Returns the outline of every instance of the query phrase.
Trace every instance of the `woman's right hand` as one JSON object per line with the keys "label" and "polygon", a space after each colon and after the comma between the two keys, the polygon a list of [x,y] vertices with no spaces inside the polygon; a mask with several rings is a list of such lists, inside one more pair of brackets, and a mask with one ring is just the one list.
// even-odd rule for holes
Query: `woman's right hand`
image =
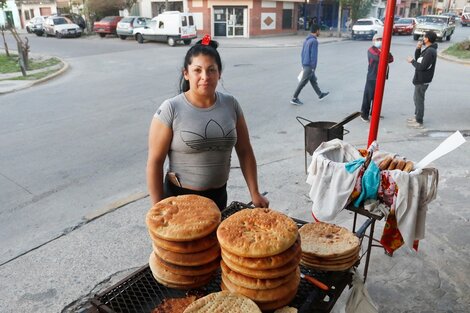
{"label": "woman's right hand", "polygon": [[269,200],[264,196],[258,193],[256,195],[252,196],[252,202],[255,207],[264,208],[268,208],[269,206]]}

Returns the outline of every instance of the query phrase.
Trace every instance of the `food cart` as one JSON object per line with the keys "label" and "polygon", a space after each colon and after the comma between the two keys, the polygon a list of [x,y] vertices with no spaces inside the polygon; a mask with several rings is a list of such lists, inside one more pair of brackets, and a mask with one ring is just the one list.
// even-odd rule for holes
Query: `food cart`
{"label": "food cart", "polygon": [[[114,285],[95,295],[90,301],[96,312],[116,313],[120,312],[137,313],[150,312],[164,300],[168,298],[176,298],[185,297],[188,293],[203,296],[213,292],[220,291],[220,271],[216,273],[213,279],[204,287],[188,291],[179,290],[166,287],[155,280],[148,264],[146,264]],[[297,308],[299,312],[330,312],[338,299],[347,286],[352,282],[352,272],[348,270],[336,272],[313,270],[301,265],[301,273],[314,278],[328,286],[328,290],[324,290],[305,279],[301,280],[296,296],[289,306]],[[252,208],[251,205],[233,201],[227,208],[222,211],[222,220],[243,209]],[[361,240],[366,237],[365,234],[375,219],[370,217],[358,230],[356,234]],[[353,266],[358,267],[364,256],[367,266],[372,244],[370,232],[366,251],[362,251],[358,262]],[[300,220],[293,219],[299,228],[308,222]],[[361,215],[361,210],[356,212]]]}

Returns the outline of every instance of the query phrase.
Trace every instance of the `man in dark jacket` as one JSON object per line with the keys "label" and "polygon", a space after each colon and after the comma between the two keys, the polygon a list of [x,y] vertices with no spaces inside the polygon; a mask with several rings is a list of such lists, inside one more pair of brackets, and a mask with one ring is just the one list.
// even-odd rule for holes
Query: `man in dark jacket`
{"label": "man in dark jacket", "polygon": [[303,71],[303,73],[297,88],[294,93],[293,97],[290,102],[291,104],[296,105],[300,105],[304,104],[298,99],[298,96],[309,80],[314,90],[317,94],[320,100],[328,96],[329,92],[322,92],[319,87],[317,83],[317,78],[315,72],[317,64],[318,52],[318,42],[317,38],[320,34],[320,29],[317,24],[313,24],[311,28],[311,33],[309,34],[304,42],[301,55],[301,59]]}
{"label": "man in dark jacket", "polygon": [[[373,46],[369,48],[367,52],[368,60],[368,66],[367,77],[363,95],[363,100],[361,108],[361,119],[365,122],[369,122],[369,118],[371,111],[371,104],[373,100],[375,90],[377,75],[382,43],[382,34],[375,34],[372,41]],[[393,55],[389,52],[388,63],[392,63],[394,60]],[[387,68],[386,78],[388,78],[388,66]]]}
{"label": "man in dark jacket", "polygon": [[[416,49],[414,58],[410,57],[407,58],[408,62],[412,64],[415,68],[415,74],[413,78],[413,83],[415,86],[414,94],[415,112],[415,117],[407,120],[410,127],[421,129],[423,128],[424,105],[425,93],[429,85],[433,78],[437,57],[437,44],[435,43],[437,36],[435,32],[431,31],[428,31],[424,34],[423,41],[419,41]],[[421,50],[423,43],[426,47]]]}

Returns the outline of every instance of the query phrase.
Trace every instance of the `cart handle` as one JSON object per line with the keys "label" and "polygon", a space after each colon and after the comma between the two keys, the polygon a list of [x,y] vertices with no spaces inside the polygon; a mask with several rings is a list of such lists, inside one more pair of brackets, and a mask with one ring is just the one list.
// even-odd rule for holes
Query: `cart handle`
{"label": "cart handle", "polygon": [[311,121],[305,118],[298,116],[296,118],[299,123],[304,127],[308,124],[306,123],[307,124],[303,124],[301,120],[306,121],[310,123],[313,123],[313,121]]}

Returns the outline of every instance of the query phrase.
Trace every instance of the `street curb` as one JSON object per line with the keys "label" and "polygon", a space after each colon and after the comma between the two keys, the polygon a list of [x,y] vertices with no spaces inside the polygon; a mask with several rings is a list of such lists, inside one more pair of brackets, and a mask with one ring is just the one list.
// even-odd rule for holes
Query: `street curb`
{"label": "street curb", "polygon": [[469,65],[470,67],[470,60],[463,60],[449,55],[442,52],[438,52],[438,57],[448,61],[465,65]]}
{"label": "street curb", "polygon": [[59,70],[47,76],[40,79],[34,80],[24,84],[23,86],[18,87],[14,87],[7,91],[0,91],[0,95],[6,94],[26,89],[38,84],[39,84],[52,79],[64,73],[69,68],[69,64],[60,58],[56,57],[54,58],[56,58],[60,60],[60,62],[64,65]]}

